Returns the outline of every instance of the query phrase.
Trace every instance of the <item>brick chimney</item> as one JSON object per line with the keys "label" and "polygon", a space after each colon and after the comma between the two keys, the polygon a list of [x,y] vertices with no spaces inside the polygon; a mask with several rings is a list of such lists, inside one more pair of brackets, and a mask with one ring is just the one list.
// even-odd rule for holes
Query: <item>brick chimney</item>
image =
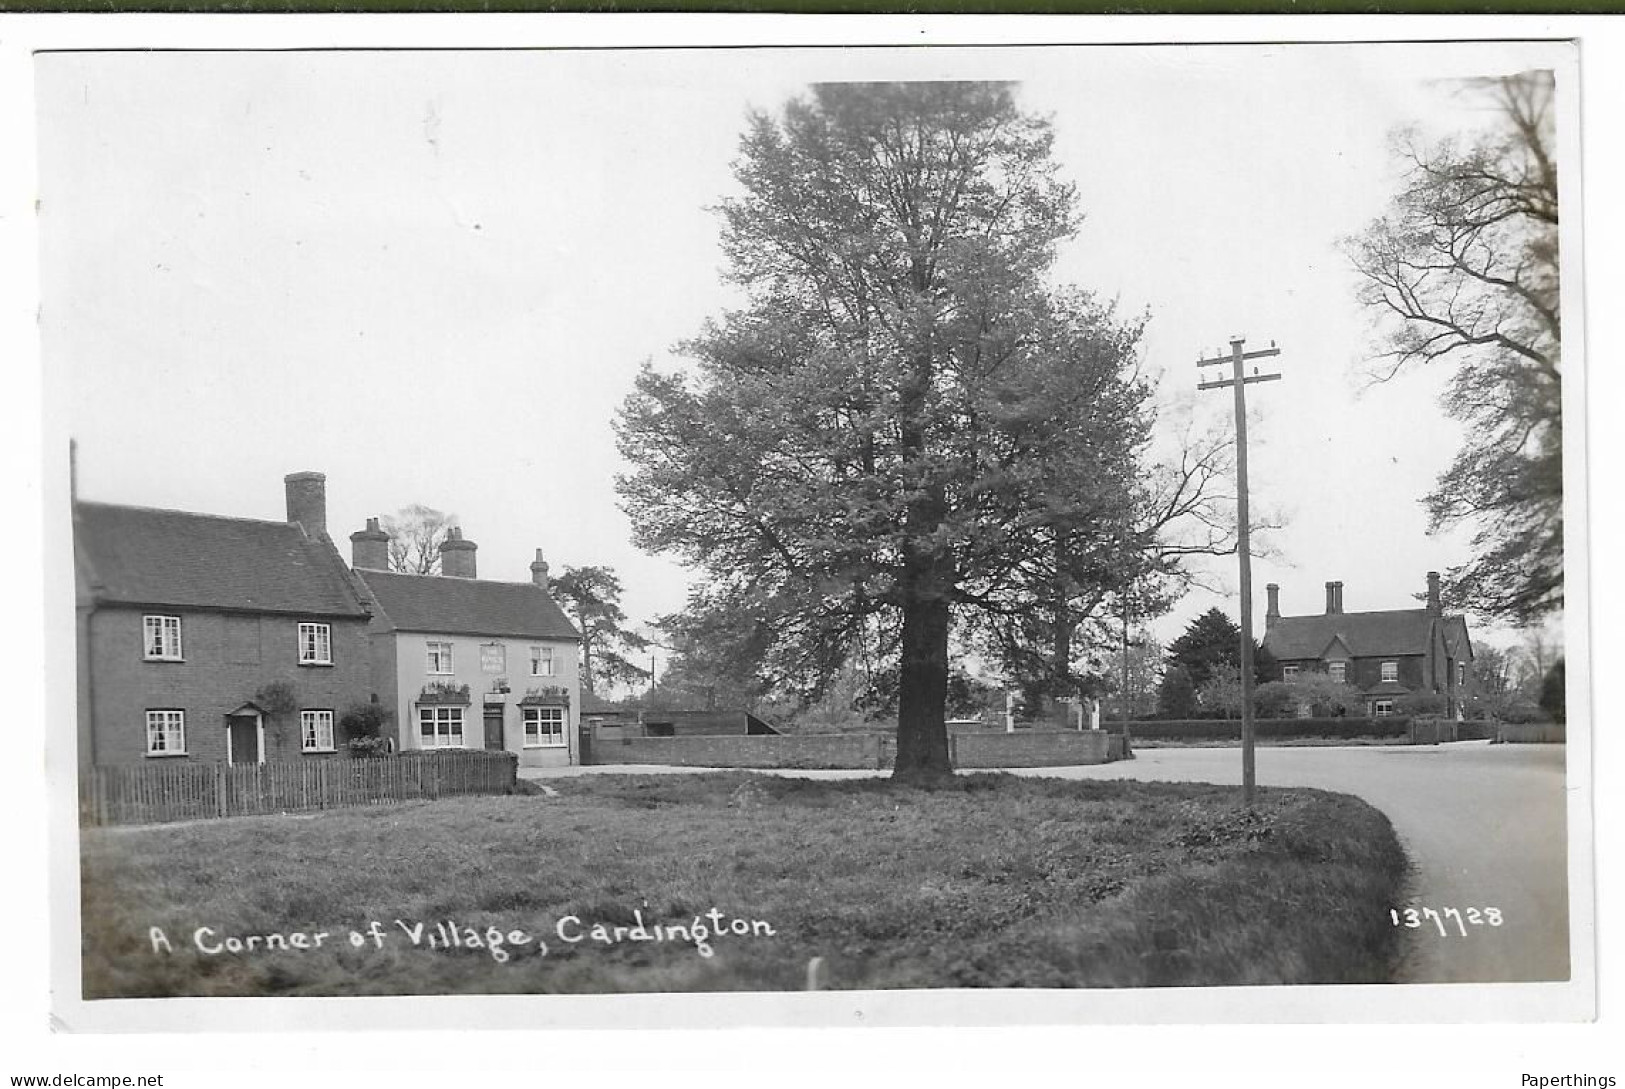
{"label": "brick chimney", "polygon": [[1440,574],[1436,571],[1428,571],[1427,576],[1427,602],[1426,609],[1429,614],[1435,616],[1442,616],[1441,585]]}
{"label": "brick chimney", "polygon": [[546,590],[550,587],[549,566],[545,560],[542,548],[536,548],[535,559],[530,565],[533,583]]}
{"label": "brick chimney", "polygon": [[1342,612],[1342,603],[1341,596],[1342,582],[1327,581],[1325,585],[1326,591],[1326,615],[1334,615]]}
{"label": "brick chimney", "polygon": [[1279,585],[1274,583],[1269,583],[1266,587],[1268,602],[1266,616],[1266,631],[1273,627],[1280,617],[1279,598]]}
{"label": "brick chimney", "polygon": [[475,543],[463,539],[461,528],[454,526],[448,530],[447,537],[441,542],[439,549],[441,560],[441,575],[448,577],[476,579],[476,564],[475,553],[478,547]]}
{"label": "brick chimney", "polygon": [[388,550],[390,535],[381,530],[379,518],[368,518],[365,529],[353,533],[349,536],[352,543],[352,567],[357,569],[378,570],[383,571],[389,569],[389,559]]}
{"label": "brick chimney", "polygon": [[325,537],[327,533],[326,520],[325,475],[319,472],[306,471],[293,473],[285,476],[285,486],[287,517],[288,522],[300,525],[308,536],[315,538]]}

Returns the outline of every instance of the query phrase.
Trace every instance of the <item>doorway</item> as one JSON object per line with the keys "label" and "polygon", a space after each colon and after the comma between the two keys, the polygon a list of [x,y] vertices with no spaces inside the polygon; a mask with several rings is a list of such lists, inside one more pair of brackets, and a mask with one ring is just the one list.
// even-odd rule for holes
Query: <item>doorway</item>
{"label": "doorway", "polygon": [[484,723],[485,745],[486,750],[505,750],[504,723],[504,708],[500,705],[486,707],[484,711]]}
{"label": "doorway", "polygon": [[231,715],[227,720],[227,761],[233,765],[257,764],[263,762],[261,739],[261,718],[257,715]]}

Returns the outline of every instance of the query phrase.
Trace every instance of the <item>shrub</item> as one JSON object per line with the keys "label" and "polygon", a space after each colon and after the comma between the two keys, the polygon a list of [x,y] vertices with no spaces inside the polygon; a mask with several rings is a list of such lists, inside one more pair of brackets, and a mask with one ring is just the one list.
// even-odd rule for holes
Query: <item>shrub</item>
{"label": "shrub", "polygon": [[[1375,719],[1360,717],[1337,717],[1266,719],[1255,721],[1255,736],[1259,738],[1283,738],[1306,737],[1349,739],[1368,737],[1399,737],[1407,735],[1409,720],[1402,717]],[[1215,720],[1183,719],[1130,723],[1130,735],[1137,740],[1176,740],[1209,741],[1239,740],[1241,736],[1240,720]]]}
{"label": "shrub", "polygon": [[348,741],[347,746],[353,757],[382,757],[390,755],[394,749],[392,739],[384,737],[358,737]]}
{"label": "shrub", "polygon": [[1398,714],[1412,716],[1442,716],[1448,708],[1448,700],[1443,694],[1423,691],[1414,691],[1399,697],[1395,702],[1395,709]]}
{"label": "shrub", "polygon": [[1292,685],[1284,681],[1272,681],[1259,686],[1254,691],[1254,710],[1261,718],[1289,718],[1295,715],[1298,701]]}
{"label": "shrub", "polygon": [[1544,723],[1550,720],[1545,712],[1538,706],[1527,701],[1520,700],[1509,702],[1496,710],[1496,716],[1501,722],[1516,725]]}
{"label": "shrub", "polygon": [[1556,722],[1564,723],[1566,719],[1566,667],[1564,658],[1559,658],[1543,677],[1539,698],[1539,707]]}
{"label": "shrub", "polygon": [[339,725],[353,756],[378,756],[385,755],[392,750],[391,740],[385,735],[385,728],[390,718],[388,710],[376,702],[354,704],[340,716]]}
{"label": "shrub", "polygon": [[266,714],[277,715],[286,714],[294,710],[298,705],[297,693],[293,685],[285,681],[275,681],[261,686],[254,694],[253,700]]}
{"label": "shrub", "polygon": [[1327,673],[1309,672],[1300,674],[1285,682],[1297,703],[1308,705],[1316,717],[1335,717],[1349,715],[1363,715],[1366,702],[1358,689],[1346,683],[1335,680]]}

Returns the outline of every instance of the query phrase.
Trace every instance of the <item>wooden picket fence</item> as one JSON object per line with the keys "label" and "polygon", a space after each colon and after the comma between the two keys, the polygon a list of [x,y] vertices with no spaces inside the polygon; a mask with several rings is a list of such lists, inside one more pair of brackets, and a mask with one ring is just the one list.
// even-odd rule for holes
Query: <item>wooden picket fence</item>
{"label": "wooden picket fence", "polygon": [[81,816],[86,825],[140,824],[356,806],[470,794],[500,794],[509,791],[516,781],[517,759],[513,753],[486,751],[455,751],[367,758],[274,762],[257,765],[163,763],[95,768],[81,777]]}

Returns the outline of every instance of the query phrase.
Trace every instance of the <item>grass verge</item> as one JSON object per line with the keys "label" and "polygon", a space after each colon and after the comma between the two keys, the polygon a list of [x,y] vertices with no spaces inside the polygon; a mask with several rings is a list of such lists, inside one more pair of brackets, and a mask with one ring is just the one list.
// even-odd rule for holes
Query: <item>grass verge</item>
{"label": "grass verge", "polygon": [[[291,817],[259,817],[176,826],[88,830],[83,835],[83,972],[86,997],[618,992],[800,989],[811,957],[823,957],[833,988],[1093,987],[1384,982],[1391,978],[1397,942],[1387,909],[1399,901],[1406,861],[1386,817],[1354,797],[1309,790],[1262,790],[1254,812],[1239,807],[1235,790],[1197,784],[1049,780],[996,774],[960,775],[944,790],[900,789],[883,780],[804,780],[724,773],[686,776],[602,776],[557,781],[558,796],[465,798]],[[430,948],[437,924],[452,924],[462,944]],[[228,935],[246,943],[241,953],[224,948]],[[487,945],[495,927],[505,960]]]}

